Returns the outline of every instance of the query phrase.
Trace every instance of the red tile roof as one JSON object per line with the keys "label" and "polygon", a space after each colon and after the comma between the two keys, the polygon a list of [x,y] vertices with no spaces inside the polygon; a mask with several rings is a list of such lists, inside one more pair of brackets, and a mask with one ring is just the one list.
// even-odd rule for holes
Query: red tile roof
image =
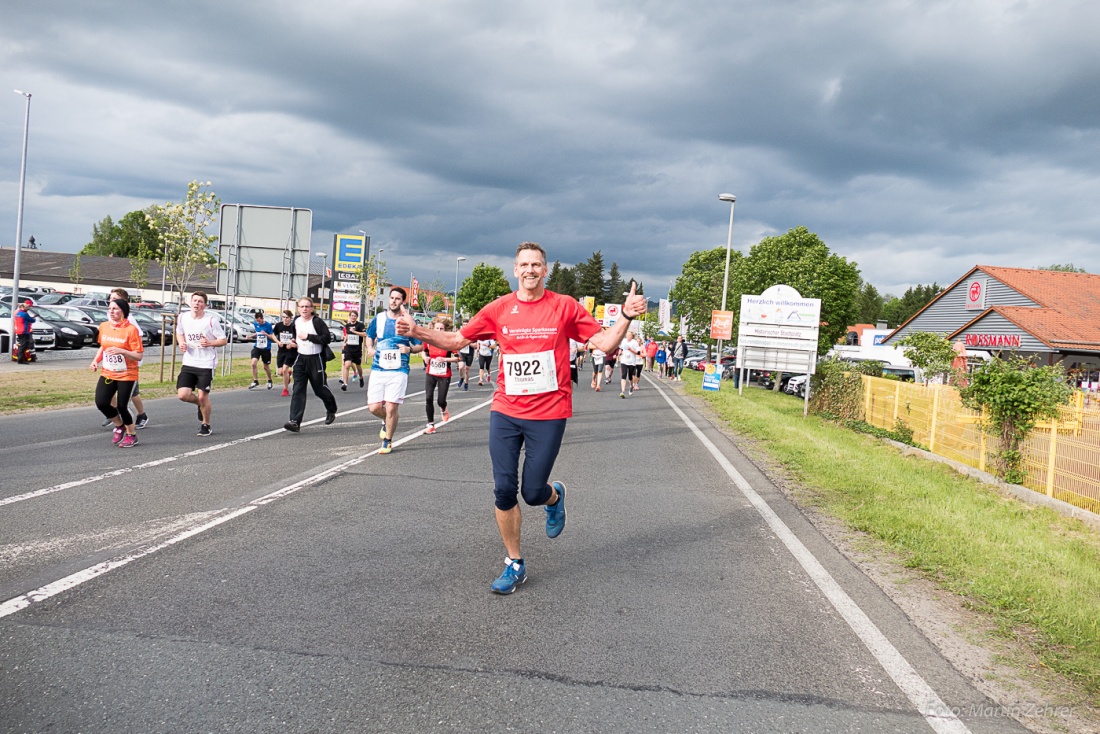
{"label": "red tile roof", "polygon": [[993,306],[957,332],[965,331],[970,325],[990,312],[997,313],[1050,346],[1059,349],[1080,349],[1086,351],[1096,351],[1100,346],[1100,275],[1093,274],[987,266],[977,266],[963,277],[968,278],[976,270],[980,270],[1036,302],[1040,307],[1006,306]]}

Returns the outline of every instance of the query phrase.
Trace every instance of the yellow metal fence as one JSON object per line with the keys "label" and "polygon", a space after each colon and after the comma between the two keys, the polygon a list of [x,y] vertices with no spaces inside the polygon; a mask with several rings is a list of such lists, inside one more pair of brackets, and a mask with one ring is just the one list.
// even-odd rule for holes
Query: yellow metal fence
{"label": "yellow metal fence", "polygon": [[[999,449],[996,437],[984,434],[979,425],[981,415],[962,406],[957,389],[947,385],[924,385],[863,376],[863,413],[866,423],[893,431],[899,419],[913,431],[914,441],[935,453],[981,470],[988,470],[992,463],[991,455]],[[1077,391],[1070,405],[1064,406],[1058,419],[1039,424],[1028,437],[1023,447],[1027,487],[1093,512],[1100,512],[1100,402],[1088,394]]]}

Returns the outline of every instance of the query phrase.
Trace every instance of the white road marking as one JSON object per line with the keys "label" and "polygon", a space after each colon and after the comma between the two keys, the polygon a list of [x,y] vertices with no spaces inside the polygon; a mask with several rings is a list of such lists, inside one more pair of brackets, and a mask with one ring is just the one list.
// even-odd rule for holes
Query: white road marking
{"label": "white road marking", "polygon": [[148,542],[154,539],[206,520],[221,511],[203,511],[174,517],[158,518],[130,525],[116,526],[97,532],[50,538],[44,540],[10,544],[0,546],[0,563],[13,563],[25,558],[62,553],[79,546],[92,546],[95,553],[124,543],[130,546]]}
{"label": "white road marking", "polygon": [[707,449],[794,557],[828,600],[933,729],[940,734],[970,734],[969,730],[946,705],[856,603],[851,598],[722,453],[669,397],[660,385],[647,376],[648,380]]}
{"label": "white road marking", "polygon": [[[280,428],[218,444],[210,445],[174,456],[170,456],[133,466],[127,467],[29,492],[0,499],[0,507],[55,493],[64,490],[82,486],[145,469],[151,468],[248,442],[284,433],[284,429]],[[352,414],[367,409],[367,406],[361,406],[338,413],[338,417]],[[307,426],[322,422],[324,418],[320,418],[303,423],[302,426]],[[424,395],[424,390],[408,394],[406,398]]]}
{"label": "white road marking", "polygon": [[[155,553],[294,493],[302,489],[319,483],[336,475],[378,453],[378,448],[263,496],[206,522],[187,528],[165,540],[76,572],[44,586],[0,603],[0,618],[7,617],[37,602],[47,599],[130,563]],[[444,430],[459,419],[492,404],[492,398],[454,416],[438,430]],[[392,442],[394,447],[401,446],[424,434],[423,429]]]}

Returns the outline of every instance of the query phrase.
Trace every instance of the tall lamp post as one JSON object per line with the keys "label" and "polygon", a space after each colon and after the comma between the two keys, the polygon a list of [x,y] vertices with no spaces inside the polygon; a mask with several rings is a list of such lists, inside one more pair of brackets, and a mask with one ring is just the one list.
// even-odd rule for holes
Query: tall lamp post
{"label": "tall lamp post", "polygon": [[[732,241],[732,230],[734,219],[734,208],[736,197],[732,194],[724,193],[719,195],[719,200],[729,202],[730,204],[730,216],[725,265],[721,310],[726,311],[727,302],[728,282],[730,258]],[[718,353],[716,359],[716,363],[719,367],[719,374],[721,373],[722,355],[722,339],[718,340]]]}
{"label": "tall lamp post", "polygon": [[18,353],[18,345],[14,331],[15,315],[17,311],[20,271],[20,258],[22,246],[22,230],[24,203],[27,151],[28,142],[31,93],[15,90],[13,91],[26,97],[26,106],[21,167],[19,195],[18,199],[17,226],[13,264],[12,300],[11,304],[12,324],[12,333],[10,337],[11,354],[14,359]]}
{"label": "tall lamp post", "polygon": [[316,256],[322,259],[322,274],[320,292],[321,299],[320,308],[321,317],[324,318],[324,293],[327,274],[327,253],[321,252],[315,254]]}
{"label": "tall lamp post", "polygon": [[459,266],[461,262],[466,260],[466,257],[458,255],[456,263],[456,275],[454,296],[452,306],[452,325],[457,326],[457,303],[459,283]]}

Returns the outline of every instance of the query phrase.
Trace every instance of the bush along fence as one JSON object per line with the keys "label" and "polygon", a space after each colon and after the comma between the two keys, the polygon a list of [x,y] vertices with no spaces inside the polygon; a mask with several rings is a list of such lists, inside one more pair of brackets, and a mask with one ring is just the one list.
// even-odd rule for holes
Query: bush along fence
{"label": "bush along fence", "polygon": [[1069,401],[1052,408],[1049,416],[1036,419],[1030,429],[1020,433],[1018,446],[1006,448],[1005,432],[996,421],[996,412],[1004,406],[984,407],[981,411],[967,408],[958,388],[950,385],[924,385],[849,373],[844,380],[832,377],[832,393],[851,395],[859,389],[858,410],[850,406],[848,416],[831,405],[823,405],[821,410],[844,420],[860,420],[873,427],[891,432],[911,432],[912,443],[937,454],[984,471],[993,471],[1003,478],[1095,513],[1100,513],[1100,403],[1085,393],[1065,391],[1066,395],[1050,397],[1056,402]]}

